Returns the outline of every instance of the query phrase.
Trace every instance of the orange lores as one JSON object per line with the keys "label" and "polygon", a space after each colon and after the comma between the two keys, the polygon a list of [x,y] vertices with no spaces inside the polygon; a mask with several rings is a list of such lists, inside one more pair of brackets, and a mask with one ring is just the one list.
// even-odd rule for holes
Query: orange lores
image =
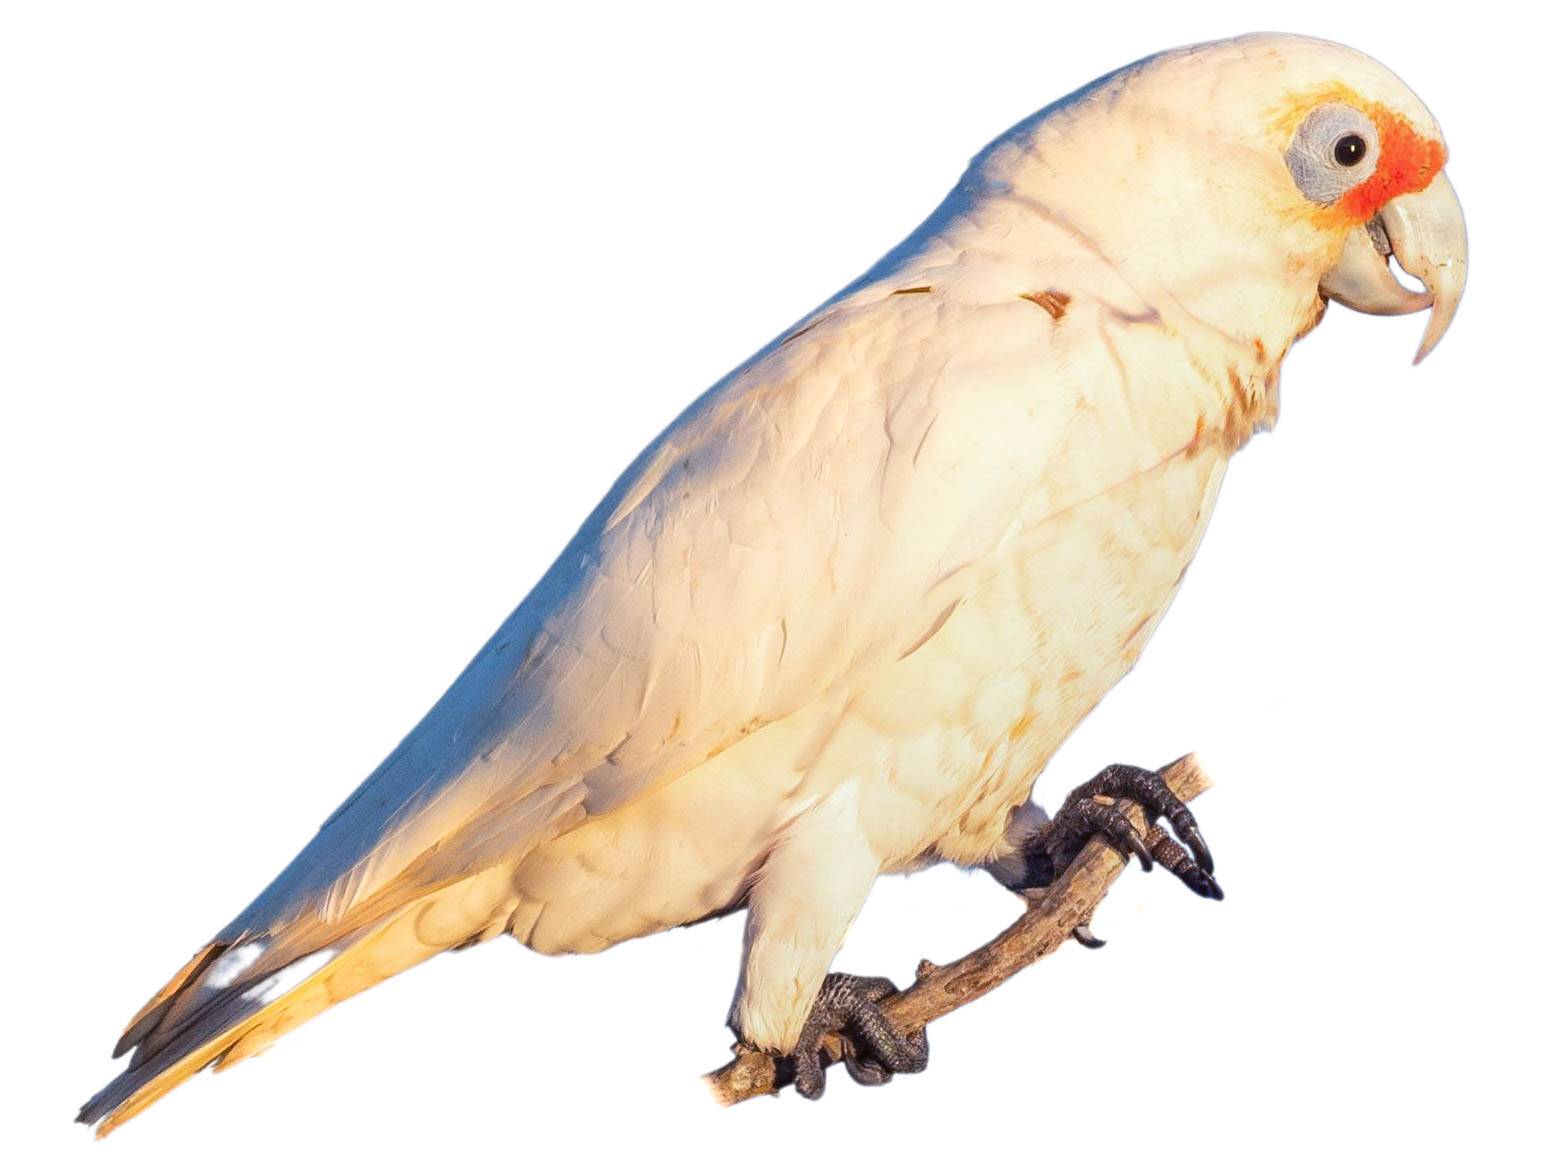
{"label": "orange lores", "polygon": [[1378,163],[1373,174],[1344,195],[1337,206],[1355,221],[1367,221],[1388,201],[1402,194],[1421,191],[1430,184],[1445,162],[1447,152],[1439,142],[1419,135],[1402,116],[1374,103],[1364,110],[1378,128],[1380,143]]}

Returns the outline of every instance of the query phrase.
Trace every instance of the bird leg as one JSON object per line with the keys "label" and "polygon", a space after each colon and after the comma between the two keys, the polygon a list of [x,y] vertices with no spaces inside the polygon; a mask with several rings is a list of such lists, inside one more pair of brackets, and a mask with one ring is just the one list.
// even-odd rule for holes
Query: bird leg
{"label": "bird leg", "polygon": [[[1133,852],[1112,847],[1103,836],[1100,842],[1087,842],[1081,854],[1058,874],[1045,851],[1038,849],[1032,854],[1045,860],[1046,876],[1027,885],[1046,885],[1046,890],[1026,892],[1026,910],[1012,926],[969,954],[941,966],[925,960],[917,966],[915,983],[905,991],[875,1002],[877,1009],[904,1033],[912,1032],[987,994],[1021,971],[1063,946],[1076,926],[1087,921],[1123,870],[1122,860]],[[792,1078],[793,1059],[780,1057],[775,1050],[740,1041],[730,1062],[705,1077],[719,1104],[729,1105],[774,1092]],[[1050,821],[1037,805],[1027,804],[1015,810],[1008,827],[1009,846],[985,868],[1007,886],[1023,891],[1021,850],[1039,839]],[[1175,795],[1188,802],[1208,790],[1211,781],[1190,753],[1159,771]],[[845,1038],[826,1034],[819,1047],[826,1062],[845,1049]],[[1141,825],[1150,822],[1137,802],[1124,802],[1128,817]],[[1141,835],[1154,854],[1158,832],[1152,826]]]}
{"label": "bird leg", "polygon": [[[1220,900],[1224,894],[1213,876],[1214,861],[1195,820],[1185,803],[1170,790],[1158,772],[1127,765],[1111,765],[1068,795],[1055,817],[1039,826],[1020,847],[1017,867],[1008,868],[999,879],[1016,892],[1047,886],[1060,876],[1093,836],[1099,835],[1125,858],[1137,857],[1146,872],[1158,863],[1200,896]],[[1150,829],[1141,837],[1127,817],[1121,803],[1136,802],[1145,812]],[[1173,838],[1155,823],[1163,817],[1177,837]]]}
{"label": "bird leg", "polygon": [[845,1043],[842,1058],[851,1077],[860,1084],[876,1086],[888,1082],[895,1073],[915,1073],[926,1069],[929,1051],[925,1028],[902,1032],[889,1021],[878,1003],[899,990],[887,979],[831,973],[825,979],[800,1036],[792,1058],[793,1077],[798,1093],[808,1099],[819,1099],[826,1087],[820,1046],[826,1034],[839,1034]]}

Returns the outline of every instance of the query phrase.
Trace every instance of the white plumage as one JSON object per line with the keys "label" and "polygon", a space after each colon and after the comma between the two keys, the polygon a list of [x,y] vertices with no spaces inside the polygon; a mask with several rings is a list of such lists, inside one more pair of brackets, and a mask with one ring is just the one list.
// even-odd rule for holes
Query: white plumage
{"label": "white plumage", "polygon": [[878,875],[942,859],[979,866],[1013,849],[1008,827],[1050,754],[1132,664],[1172,598],[1206,525],[1229,455],[1275,418],[1278,363],[1323,309],[1318,287],[1345,248],[1347,227],[1316,214],[1285,170],[1291,106],[1330,86],[1393,109],[1432,142],[1438,131],[1419,101],[1382,67],[1337,45],[1261,36],[1162,55],[1088,87],[994,141],[935,215],[872,271],[700,398],[625,474],[549,572],[431,712],[280,876],[147,1006],[125,1037],[137,1057],[83,1114],[113,1127],[208,1061],[244,1058],[320,1009],[439,951],[509,931],[542,952],[586,951],[743,905],[750,916],[734,1023],[750,1041],[785,1052],[794,1043],[838,945]]}

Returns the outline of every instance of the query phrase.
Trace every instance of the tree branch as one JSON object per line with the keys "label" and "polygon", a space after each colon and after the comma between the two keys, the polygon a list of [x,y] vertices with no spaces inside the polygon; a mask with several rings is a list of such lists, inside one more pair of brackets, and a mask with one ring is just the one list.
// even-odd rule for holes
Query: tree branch
{"label": "tree branch", "polygon": [[[1061,947],[1078,927],[1088,926],[1093,913],[1125,866],[1124,859],[1098,838],[1092,839],[1061,877],[1034,897],[1020,918],[996,938],[962,958],[942,966],[924,960],[918,965],[915,984],[881,1003],[888,1019],[901,1030],[917,1029],[988,992],[1024,968]],[[778,1090],[790,1081],[789,1064],[739,1043],[733,1061],[704,1077],[718,1103],[729,1105]],[[1190,753],[1160,770],[1169,788],[1184,801],[1190,801],[1213,784]],[[842,1053],[841,1037],[830,1033],[823,1044],[826,1065],[838,1061]],[[1141,835],[1151,833],[1140,807],[1129,803],[1127,813]]]}

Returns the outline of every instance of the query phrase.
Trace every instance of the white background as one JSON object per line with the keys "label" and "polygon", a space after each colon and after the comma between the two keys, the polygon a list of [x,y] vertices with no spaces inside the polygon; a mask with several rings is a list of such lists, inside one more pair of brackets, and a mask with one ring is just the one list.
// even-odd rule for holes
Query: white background
{"label": "white background", "polygon": [[[1552,43],[1524,17],[1491,4],[1461,14],[1420,2],[1113,6],[980,3],[843,9],[792,3],[707,9],[372,4],[10,4],[0,31],[0,467],[4,524],[3,1147],[11,1167],[100,1169],[357,1165],[792,1167],[814,1164],[1257,1168],[1545,1164],[1540,1122],[1555,1109],[1558,434],[1555,187]],[[582,958],[542,959],[506,941],[435,961],[328,1014],[230,1075],[198,1078],[98,1148],[69,1116],[113,1071],[106,1053],[131,1011],[267,880],[436,697],[551,559],[625,462],[696,393],[870,264],[936,204],[976,149],[1023,115],[1100,73],[1156,49],[1261,26],[1351,41],[1399,70],[1442,120],[1472,233],[1473,281],[1455,329],[1423,368],[1408,365],[1422,322],[1370,320],[1336,309],[1286,364],[1281,427],[1242,453],[1182,596],[1137,670],[1066,745],[1039,785],[1049,802],[1111,760],[1156,764],[1196,747],[1221,784],[1198,804],[1229,899],[1201,903],[1164,875],[1128,874],[1097,918],[1103,953],[1071,948],[934,1028],[931,1072],[868,1092],[837,1075],[820,1106],[785,1097],[719,1113],[693,1076],[723,1060],[741,924],[736,918]],[[991,936],[1017,909],[987,878],[945,870],[881,883],[838,964],[906,980],[919,956],[948,959]]]}

